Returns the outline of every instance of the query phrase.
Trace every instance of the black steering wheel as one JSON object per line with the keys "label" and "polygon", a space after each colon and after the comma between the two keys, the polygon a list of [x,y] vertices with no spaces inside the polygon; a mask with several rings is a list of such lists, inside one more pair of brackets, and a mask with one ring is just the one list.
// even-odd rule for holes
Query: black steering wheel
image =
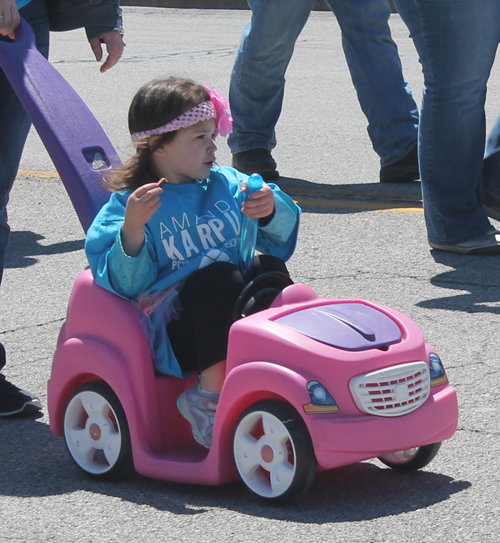
{"label": "black steering wheel", "polygon": [[236,302],[232,320],[235,321],[269,307],[280,292],[286,287],[294,283],[286,274],[279,272],[267,272],[258,276],[245,287]]}

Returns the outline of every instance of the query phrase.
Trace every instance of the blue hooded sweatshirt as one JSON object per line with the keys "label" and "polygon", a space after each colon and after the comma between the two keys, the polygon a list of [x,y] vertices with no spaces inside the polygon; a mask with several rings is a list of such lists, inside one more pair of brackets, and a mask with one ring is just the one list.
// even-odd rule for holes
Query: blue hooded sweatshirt
{"label": "blue hooded sweatshirt", "polygon": [[[142,316],[142,323],[148,337],[156,371],[180,377],[184,376],[167,339],[166,324],[175,314],[175,300],[185,278],[195,271],[217,261],[227,261],[239,265],[239,246],[242,218],[241,206],[245,196],[240,190],[241,183],[249,177],[230,167],[217,167],[212,169],[209,179],[188,184],[164,185],[160,196],[161,206],[145,226],[145,242],[139,255],[135,257],[126,256],[122,246],[120,232],[124,219],[126,203],[132,190],[115,192],[99,212],[88,231],[85,247],[91,270],[97,284],[124,298],[132,300]],[[259,228],[256,250],[288,261],[295,248],[301,210],[276,184],[269,184],[275,196],[275,215],[267,225]]]}

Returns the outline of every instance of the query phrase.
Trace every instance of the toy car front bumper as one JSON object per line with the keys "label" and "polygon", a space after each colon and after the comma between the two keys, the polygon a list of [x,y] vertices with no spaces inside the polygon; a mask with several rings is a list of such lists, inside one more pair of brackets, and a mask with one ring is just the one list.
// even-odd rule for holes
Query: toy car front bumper
{"label": "toy car front bumper", "polygon": [[305,417],[313,443],[319,467],[325,470],[359,461],[381,456],[391,453],[445,440],[451,438],[456,430],[458,419],[458,410],[456,393],[453,387],[447,385],[432,395],[419,409],[407,415],[391,418],[373,416],[343,417],[341,412],[336,415],[314,415]]}

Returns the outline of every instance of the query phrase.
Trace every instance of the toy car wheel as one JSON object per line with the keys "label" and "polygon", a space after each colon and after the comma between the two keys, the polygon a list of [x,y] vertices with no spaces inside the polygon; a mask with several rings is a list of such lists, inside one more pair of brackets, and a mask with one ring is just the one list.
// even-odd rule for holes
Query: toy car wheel
{"label": "toy car wheel", "polygon": [[436,455],[441,445],[441,441],[436,443],[401,451],[380,457],[379,460],[386,465],[396,471],[403,472],[408,472],[417,470],[429,464]]}
{"label": "toy car wheel", "polygon": [[69,453],[79,468],[94,478],[107,479],[115,479],[131,471],[133,467],[129,428],[124,411],[117,397],[110,387],[101,381],[93,381],[83,385],[74,392],[67,405],[64,418],[64,436]]}
{"label": "toy car wheel", "polygon": [[233,448],[235,462],[240,476],[251,492],[268,501],[279,503],[285,503],[300,496],[308,490],[314,479],[317,464],[310,436],[304,422],[292,407],[282,401],[266,400],[258,402],[246,410],[239,419],[234,433]]}

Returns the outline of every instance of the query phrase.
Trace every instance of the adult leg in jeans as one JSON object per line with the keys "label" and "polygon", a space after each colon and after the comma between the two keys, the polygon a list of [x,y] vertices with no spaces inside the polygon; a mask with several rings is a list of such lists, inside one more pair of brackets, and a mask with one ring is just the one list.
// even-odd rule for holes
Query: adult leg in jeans
{"label": "adult leg in jeans", "polygon": [[489,192],[500,198],[500,117],[499,117],[488,139],[483,165],[483,188]]}
{"label": "adult leg in jeans", "polygon": [[326,0],[335,15],[342,31],[342,42],[345,55],[360,105],[368,121],[368,131],[374,150],[380,157],[382,167],[398,161],[410,153],[417,145],[418,119],[418,108],[413,99],[409,85],[404,79],[397,47],[391,37],[391,31],[388,23],[391,11],[387,0]]}
{"label": "adult leg in jeans", "polygon": [[488,139],[483,165],[481,199],[483,208],[490,217],[500,221],[500,117],[499,117]]}
{"label": "adult leg in jeans", "polygon": [[[0,138],[0,283],[2,278],[5,262],[5,257],[10,231],[7,221],[7,206],[9,195],[17,173],[23,148],[30,128],[30,120],[2,70],[0,68],[0,117],[1,121]],[[41,407],[33,395],[20,391],[13,385],[5,380],[4,376],[0,372],[0,416],[37,411]],[[44,0],[30,0],[32,1],[20,10],[20,14],[31,26],[35,34],[37,48],[46,58],[48,54],[49,38],[48,19]],[[5,352],[3,347],[0,343],[0,370],[5,363]],[[9,39],[1,36],[0,39]]]}
{"label": "adult leg in jeans", "polygon": [[[369,132],[375,150],[381,158],[381,180],[407,180],[418,179],[418,166],[416,162],[416,147],[418,115],[408,84],[404,80],[396,46],[392,40],[388,23],[390,9],[387,0],[327,0],[341,27],[345,54],[361,106],[369,122]],[[228,140],[233,156],[254,149],[272,150],[276,146],[275,127],[281,112],[285,82],[285,73],[293,52],[295,43],[309,15],[312,5],[311,0],[248,0],[253,12],[252,20],[244,31],[231,77],[230,96],[231,109],[234,120],[233,131]],[[234,157],[233,165],[249,174],[240,157]],[[395,173],[383,169],[402,160],[403,164],[397,164]],[[402,171],[408,178],[398,178]],[[273,160],[268,166],[276,168]]]}
{"label": "adult leg in jeans", "polygon": [[425,90],[422,106],[419,137],[419,153],[426,225],[431,246],[443,250],[473,254],[500,254],[500,236],[496,237],[478,198],[481,178],[485,139],[485,114],[484,107],[487,82],[494,59],[500,36],[500,3],[496,0],[396,0],[396,6],[409,28],[423,67]]}
{"label": "adult leg in jeans", "polygon": [[[293,53],[295,43],[309,16],[314,0],[247,0],[252,12],[251,22],[244,28],[231,76],[229,95],[233,120],[233,131],[228,138],[228,144],[233,155],[255,149],[262,149],[269,152],[276,146],[275,128],[281,112],[285,83],[285,73]],[[278,176],[268,175],[268,179]]]}

